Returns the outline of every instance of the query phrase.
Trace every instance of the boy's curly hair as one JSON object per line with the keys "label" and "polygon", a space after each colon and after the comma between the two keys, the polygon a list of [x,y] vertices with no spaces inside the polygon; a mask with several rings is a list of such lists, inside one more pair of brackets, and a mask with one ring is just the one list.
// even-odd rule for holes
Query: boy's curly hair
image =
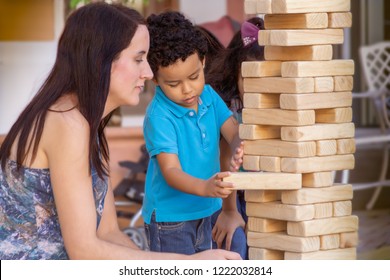
{"label": "boy's curly hair", "polygon": [[147,23],[150,35],[150,49],[148,55],[148,61],[154,74],[158,71],[159,67],[166,67],[175,63],[180,58],[183,62],[192,54],[197,53],[202,61],[207,51],[207,41],[199,30],[182,14],[178,12],[169,11],[158,15],[152,14],[147,19]]}

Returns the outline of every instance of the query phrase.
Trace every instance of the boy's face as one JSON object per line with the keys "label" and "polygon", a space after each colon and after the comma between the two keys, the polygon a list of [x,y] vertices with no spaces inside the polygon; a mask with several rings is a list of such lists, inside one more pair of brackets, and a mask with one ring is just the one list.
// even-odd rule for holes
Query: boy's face
{"label": "boy's face", "polygon": [[177,104],[184,107],[193,109],[197,111],[198,105],[198,99],[202,92],[205,84],[204,72],[203,70],[205,60],[201,61],[197,53],[196,53],[188,57],[184,62],[180,59],[175,62],[176,63],[166,67],[160,67],[154,78],[155,82],[159,85],[166,96],[171,100]]}

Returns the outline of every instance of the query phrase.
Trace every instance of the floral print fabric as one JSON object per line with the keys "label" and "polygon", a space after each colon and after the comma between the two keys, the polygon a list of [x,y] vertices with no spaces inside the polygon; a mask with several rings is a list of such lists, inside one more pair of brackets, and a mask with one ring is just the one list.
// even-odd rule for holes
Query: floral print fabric
{"label": "floral print fabric", "polygon": [[[19,173],[17,170],[17,164],[13,161],[8,161],[4,172],[0,169],[0,259],[68,259],[60,229],[59,221],[54,199],[53,190],[51,185],[49,169],[34,169],[22,167]],[[107,181],[100,179],[95,171],[92,171],[93,189],[97,214],[97,225],[99,225],[104,205],[104,201],[107,191]]]}

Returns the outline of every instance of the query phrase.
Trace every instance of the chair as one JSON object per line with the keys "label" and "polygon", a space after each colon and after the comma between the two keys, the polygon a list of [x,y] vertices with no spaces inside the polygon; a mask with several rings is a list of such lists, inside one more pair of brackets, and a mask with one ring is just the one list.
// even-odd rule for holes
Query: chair
{"label": "chair", "polygon": [[[376,181],[363,183],[352,183],[354,190],[360,190],[364,189],[375,188],[374,192],[366,207],[368,210],[372,209],[380,194],[383,186],[390,186],[390,179],[385,178],[388,172],[389,162],[390,134],[390,45],[390,41],[386,41],[367,46],[360,47],[359,52],[363,70],[364,77],[369,89],[365,92],[351,94],[354,99],[368,99],[373,103],[379,123],[379,128],[360,129],[356,129],[355,143],[357,151],[364,148],[368,148],[373,145],[383,145],[383,155],[379,177]],[[341,176],[342,183],[349,183],[349,170],[343,170]]]}

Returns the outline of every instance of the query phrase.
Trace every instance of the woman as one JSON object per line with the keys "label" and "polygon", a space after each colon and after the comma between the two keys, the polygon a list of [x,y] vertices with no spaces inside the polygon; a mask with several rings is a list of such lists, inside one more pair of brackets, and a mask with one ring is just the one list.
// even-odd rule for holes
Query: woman
{"label": "woman", "polygon": [[[146,80],[152,78],[152,73],[146,59],[149,47],[149,34],[143,18],[137,11],[122,6],[105,4],[100,2],[87,5],[77,10],[69,16],[59,42],[56,60],[52,70],[44,84],[13,125],[0,149],[0,208],[0,259],[168,259],[191,258],[183,255],[153,253],[139,250],[126,235],[119,230],[115,212],[113,192],[109,185],[108,175],[109,151],[103,131],[113,110],[122,105],[137,105]],[[239,256],[221,250],[210,251],[190,256],[199,259],[235,259]]]}

